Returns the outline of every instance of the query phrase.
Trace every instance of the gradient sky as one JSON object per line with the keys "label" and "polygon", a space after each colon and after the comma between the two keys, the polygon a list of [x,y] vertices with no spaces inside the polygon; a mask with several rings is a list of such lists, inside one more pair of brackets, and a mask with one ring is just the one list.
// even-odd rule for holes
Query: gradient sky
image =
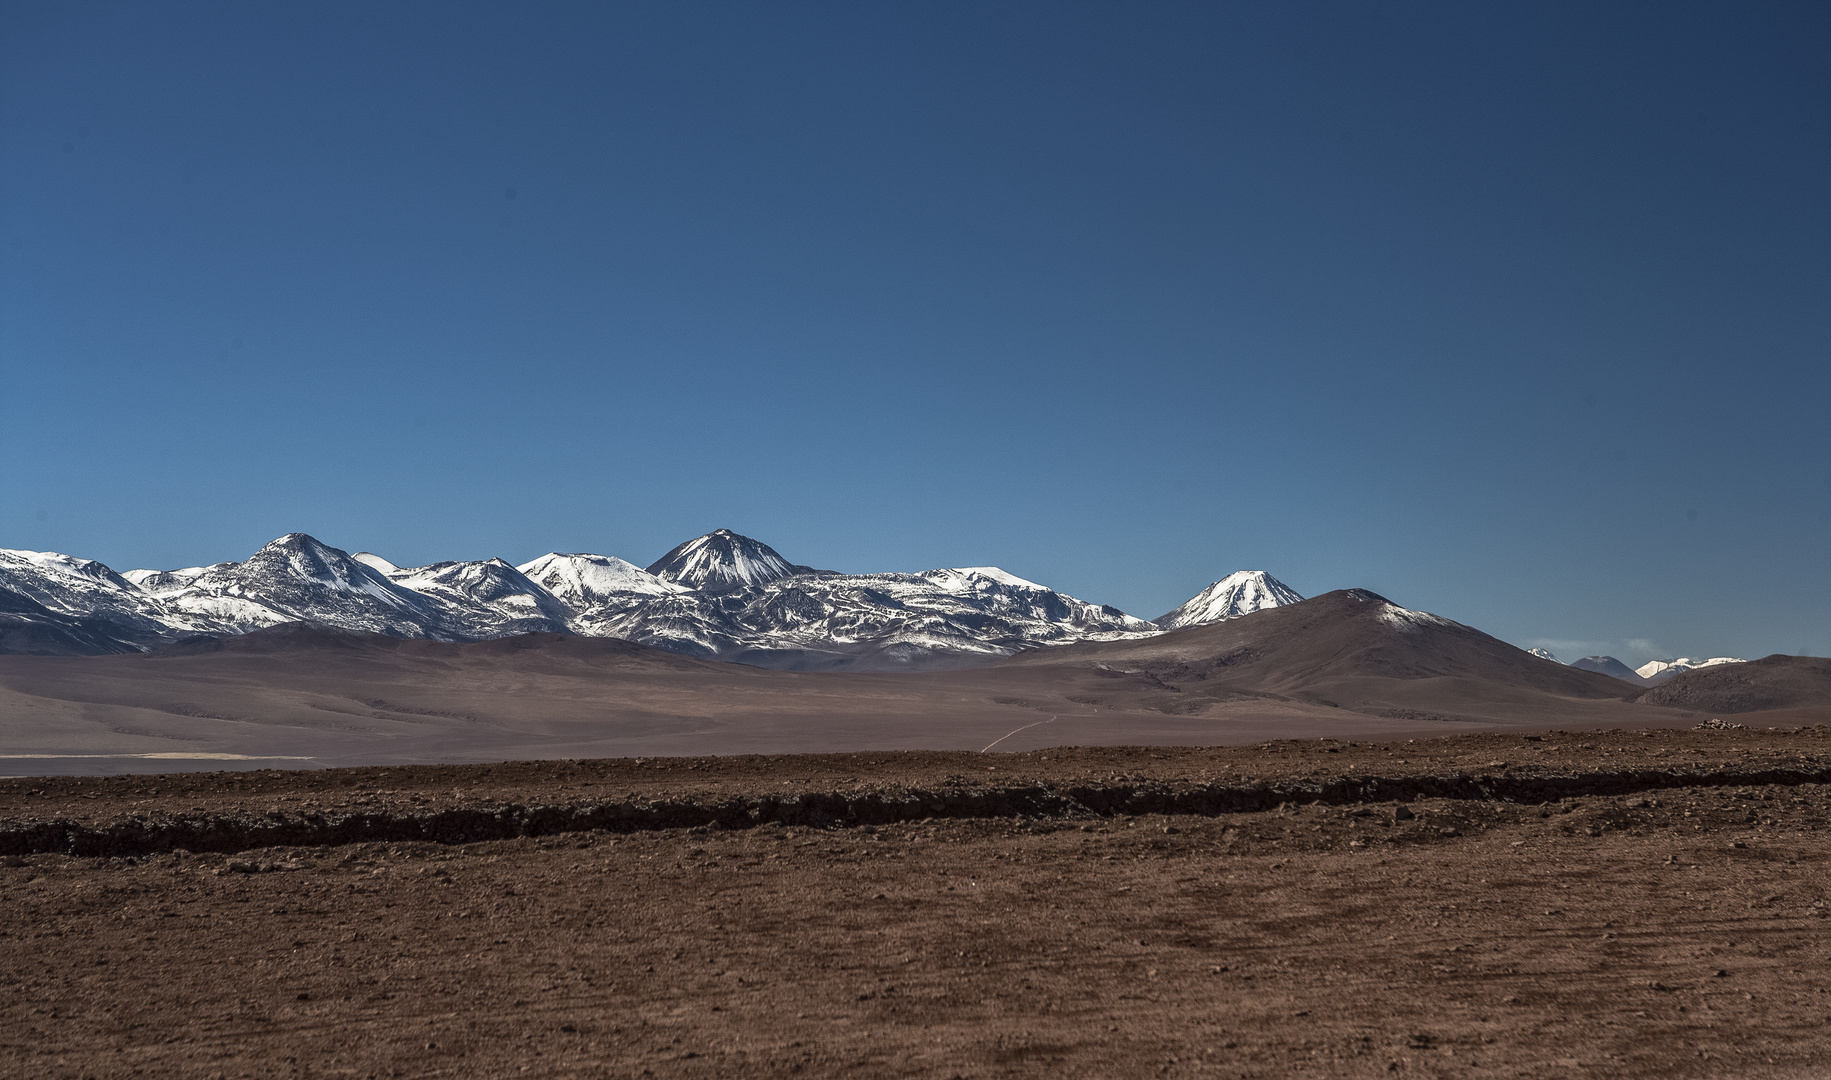
{"label": "gradient sky", "polygon": [[1570,658],[1831,652],[1831,4],[1754,3],[752,4],[79,3],[0,3],[0,546],[68,551],[126,569],[232,560],[293,529],[402,563],[584,550],[649,562],[684,538],[723,526],[763,539],[793,560],[851,572],[989,564],[1153,618],[1230,570],[1267,569],[1306,595],[1356,585]]}

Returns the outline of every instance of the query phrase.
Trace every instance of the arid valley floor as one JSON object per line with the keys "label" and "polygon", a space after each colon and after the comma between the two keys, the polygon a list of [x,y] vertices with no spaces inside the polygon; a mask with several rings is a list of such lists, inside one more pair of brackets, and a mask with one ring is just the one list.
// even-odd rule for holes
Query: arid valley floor
{"label": "arid valley floor", "polygon": [[0,780],[0,1073],[29,1077],[994,1076],[1807,1077],[1831,1073],[1831,729],[1757,726],[1657,731],[1506,733],[1381,742],[1310,740],[1215,748],[1069,748],[1009,754],[917,753],[617,760]]}

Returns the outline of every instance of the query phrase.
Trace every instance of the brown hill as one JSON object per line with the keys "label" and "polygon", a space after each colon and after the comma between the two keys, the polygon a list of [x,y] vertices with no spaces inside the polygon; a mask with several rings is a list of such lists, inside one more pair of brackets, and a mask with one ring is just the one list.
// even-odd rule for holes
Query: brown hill
{"label": "brown hill", "polygon": [[1639,703],[1726,714],[1799,707],[1831,705],[1831,659],[1777,654],[1750,662],[1720,665],[1684,672],[1636,698]]}
{"label": "brown hill", "polygon": [[1043,649],[970,670],[895,673],[789,672],[691,658],[619,640],[543,633],[460,645],[289,625],[233,638],[194,638],[155,653],[108,656],[0,656],[0,773],[137,772],[203,768],[486,761],[655,755],[770,753],[1118,744],[1203,745],[1324,736],[1351,739],[1512,727],[1690,726],[1696,715],[1623,701],[1620,682],[1540,659],[1470,628],[1356,591],[1335,593],[1220,624],[1175,631],[1150,640]]}
{"label": "brown hill", "polygon": [[1632,692],[1615,679],[1545,660],[1474,629],[1439,616],[1408,610],[1366,590],[1343,590],[1220,623],[1194,627],[1139,641],[1084,644],[1029,652],[1005,661],[1010,666],[1095,667],[1114,673],[1147,676],[1194,701],[1268,696],[1367,711],[1445,710],[1494,717],[1516,715],[1521,706],[1555,710],[1560,702],[1620,700]]}

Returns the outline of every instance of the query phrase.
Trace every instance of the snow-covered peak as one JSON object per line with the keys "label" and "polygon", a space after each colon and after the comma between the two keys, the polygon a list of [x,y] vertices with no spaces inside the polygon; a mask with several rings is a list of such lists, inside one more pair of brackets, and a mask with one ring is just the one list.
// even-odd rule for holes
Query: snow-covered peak
{"label": "snow-covered peak", "polygon": [[165,571],[138,569],[126,571],[121,576],[142,590],[154,596],[166,596],[175,594],[190,586],[198,577],[214,568],[213,566],[199,566]]}
{"label": "snow-covered peak", "polygon": [[1530,655],[1556,663],[1561,663],[1553,653],[1543,648],[1533,648],[1528,651]]}
{"label": "snow-covered peak", "polygon": [[398,595],[383,574],[304,533],[289,533],[265,545],[244,563],[215,566],[197,579],[198,586],[216,576],[231,576],[244,580],[251,575],[272,576],[291,579],[332,591],[367,594],[386,603],[399,604]]}
{"label": "snow-covered peak", "polygon": [[351,558],[387,576],[391,576],[400,572],[403,568],[380,556],[370,552],[364,551],[353,554]]}
{"label": "snow-covered peak", "polygon": [[15,594],[46,612],[86,621],[87,626],[78,637],[93,644],[105,643],[101,651],[112,652],[159,643],[175,634],[209,628],[170,610],[162,600],[100,562],[52,552],[0,549],[0,593]]}
{"label": "snow-covered peak", "polygon": [[689,592],[685,587],[663,579],[625,560],[612,556],[578,553],[570,554],[550,553],[517,567],[520,572],[575,610],[581,611],[612,600],[624,600],[632,596],[665,596]]}
{"label": "snow-covered peak", "polygon": [[570,612],[564,602],[500,557],[483,560],[441,562],[415,568],[397,568],[387,576],[393,584],[441,603],[447,624],[460,636],[475,638],[499,637],[519,633],[561,631],[567,628]]}
{"label": "snow-covered peak", "polygon": [[1669,677],[1691,670],[1725,664],[1747,662],[1741,658],[1723,657],[1700,659],[1682,657],[1663,660],[1651,661],[1634,670],[1642,679],[1654,679],[1662,676]]}
{"label": "snow-covered peak", "polygon": [[925,571],[918,575],[944,591],[960,593],[978,591],[989,583],[1011,588],[1048,591],[1045,586],[1011,574],[995,566],[948,568]]}
{"label": "snow-covered peak", "polygon": [[812,571],[807,567],[791,564],[766,544],[724,528],[680,544],[647,568],[649,573],[687,588],[707,592],[724,592],[743,587],[763,584]]}
{"label": "snow-covered peak", "polygon": [[74,557],[60,553],[15,549],[0,549],[0,563],[8,562],[44,573],[101,584],[117,585],[128,580],[100,562]]}
{"label": "snow-covered peak", "polygon": [[426,591],[423,586],[433,583],[457,585],[478,583],[486,581],[513,581],[525,586],[531,584],[517,569],[499,558],[474,561],[447,561],[414,568],[397,567],[377,557],[373,563],[355,555],[351,557],[377,570],[383,569],[377,562],[392,568],[384,572],[394,583],[419,591]]}
{"label": "snow-covered peak", "polygon": [[1255,611],[1299,602],[1304,598],[1264,571],[1237,571],[1216,582],[1176,609],[1155,620],[1158,626],[1169,629],[1200,625],[1232,619]]}

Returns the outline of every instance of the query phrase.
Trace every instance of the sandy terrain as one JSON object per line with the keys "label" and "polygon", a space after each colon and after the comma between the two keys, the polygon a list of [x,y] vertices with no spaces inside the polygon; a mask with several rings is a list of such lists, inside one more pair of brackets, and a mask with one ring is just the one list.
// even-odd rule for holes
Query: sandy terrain
{"label": "sandy terrain", "polygon": [[96,657],[0,656],[0,775],[102,774],[212,768],[300,767],[631,756],[889,750],[1025,750],[1057,745],[1216,745],[1323,736],[1352,740],[1542,727],[1691,726],[1711,714],[1626,701],[1636,687],[1546,662],[1462,626],[1395,629],[1362,604],[1333,595],[1143,642],[1047,649],[970,670],[890,674],[785,672],[693,659],[621,641],[548,634],[459,645],[285,627],[223,642],[216,650]]}
{"label": "sandy terrain", "polygon": [[[1130,1076],[1807,1077],[1831,1072],[1831,908],[1831,730],[1810,728],[1482,736],[1359,745],[1310,741],[1209,749],[1061,749],[1013,754],[893,754],[624,761],[0,781],[0,1047],[0,1072],[24,1076]],[[503,837],[452,844],[405,839],[336,843],[340,828],[409,835],[444,822]],[[614,807],[626,828],[515,836],[594,811]],[[743,813],[745,827],[662,827],[667,815]],[[296,830],[302,844],[257,847],[263,822]],[[202,837],[222,850],[167,851],[173,836]],[[50,853],[108,843],[113,857]]]}

